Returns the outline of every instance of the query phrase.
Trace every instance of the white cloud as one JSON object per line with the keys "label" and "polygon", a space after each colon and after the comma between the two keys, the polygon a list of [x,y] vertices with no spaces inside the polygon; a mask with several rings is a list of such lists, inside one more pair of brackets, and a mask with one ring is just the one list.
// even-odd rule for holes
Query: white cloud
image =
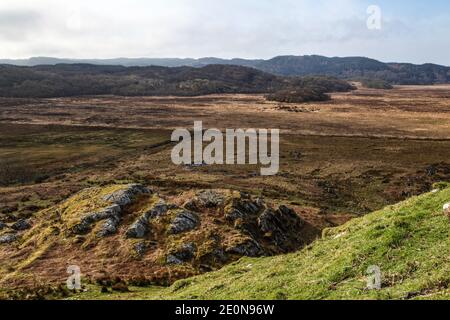
{"label": "white cloud", "polygon": [[205,56],[234,57],[257,57],[266,58],[282,54],[322,54],[330,56],[362,55],[385,60],[450,63],[450,57],[443,53],[450,52],[450,44],[444,40],[450,28],[448,14],[426,21],[417,21],[390,13],[384,16],[382,31],[368,30],[366,26],[367,6],[358,0],[230,0],[226,1],[214,0],[70,0],[66,1],[54,0],[1,0],[0,5],[0,58],[16,58],[34,56],[52,56],[85,58],[136,57],[200,57]]}

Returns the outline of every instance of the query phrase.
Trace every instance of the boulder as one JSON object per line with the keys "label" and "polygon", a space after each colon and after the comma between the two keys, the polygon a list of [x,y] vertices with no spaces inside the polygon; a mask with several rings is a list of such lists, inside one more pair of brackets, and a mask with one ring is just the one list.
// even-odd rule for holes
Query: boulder
{"label": "boulder", "polygon": [[241,198],[237,199],[233,199],[233,203],[225,212],[225,218],[230,221],[234,221],[238,219],[253,219],[259,212],[265,208],[265,205],[263,200],[259,198],[255,200],[245,194],[241,194]]}
{"label": "boulder", "polygon": [[137,239],[142,238],[146,235],[149,230],[149,226],[148,221],[145,217],[140,217],[135,221],[127,231],[126,233],[126,237],[129,238],[133,238]]}
{"label": "boulder", "polygon": [[258,257],[264,255],[264,251],[256,241],[250,238],[226,250],[227,253],[236,254],[244,256],[253,257]]}
{"label": "boulder", "polygon": [[[159,217],[167,213],[169,206],[162,200],[160,200],[154,207],[144,214],[148,221],[149,220],[154,219]],[[172,206],[169,207],[173,208]]]}
{"label": "boulder", "polygon": [[29,221],[22,219],[14,223],[11,227],[13,230],[20,231],[26,230],[31,228],[31,225]]}
{"label": "boulder", "polygon": [[185,244],[179,248],[176,252],[169,254],[166,259],[166,263],[169,264],[182,264],[191,260],[195,257],[196,247],[194,243],[187,243],[189,244]]}
{"label": "boulder", "polygon": [[259,229],[269,237],[276,246],[284,250],[288,250],[289,247],[300,238],[300,231],[305,223],[296,213],[295,211],[285,206],[281,206],[276,210],[268,208],[259,216],[258,221]]}
{"label": "boulder", "polygon": [[228,212],[225,213],[225,218],[230,221],[234,221],[238,219],[244,219],[245,215],[245,214],[240,211],[239,210],[235,208],[231,208]]}
{"label": "boulder", "polygon": [[177,234],[189,231],[194,229],[199,225],[200,221],[200,220],[197,214],[187,211],[182,211],[182,212],[178,214],[172,222],[169,228],[169,233],[172,234]]}
{"label": "boulder", "polygon": [[161,216],[167,213],[168,207],[166,203],[162,199],[151,209],[138,218],[131,226],[128,230],[126,234],[126,238],[142,238],[148,233],[150,228],[149,221],[156,218]]}
{"label": "boulder", "polygon": [[0,244],[8,244],[17,241],[17,236],[14,234],[6,234],[1,236],[0,237]]}
{"label": "boulder", "polygon": [[98,237],[104,237],[115,234],[118,230],[118,229],[120,222],[120,217],[112,217],[108,219],[102,224],[102,225],[99,232],[97,234]]}
{"label": "boulder", "polygon": [[107,232],[112,232],[115,225],[116,229],[120,221],[122,210],[120,206],[115,204],[106,208],[101,211],[94,213],[90,213],[83,217],[80,223],[76,225],[72,228],[72,232],[75,234],[81,235],[89,233],[92,229],[92,225],[100,221],[105,220],[109,220],[103,225],[101,233],[109,234]]}
{"label": "boulder", "polygon": [[183,206],[185,209],[193,211],[198,211],[204,208],[217,208],[223,206],[225,202],[225,198],[224,194],[214,190],[205,190],[197,193],[195,198],[188,200]]}
{"label": "boulder", "polygon": [[201,206],[207,208],[212,208],[222,206],[224,203],[225,199],[224,195],[216,191],[212,190],[205,190],[207,191],[202,191],[197,194],[197,198]]}
{"label": "boulder", "polygon": [[103,197],[103,200],[107,201],[114,204],[121,206],[122,208],[132,203],[136,196],[152,192],[147,188],[139,184],[130,184],[124,189],[119,190],[112,193]]}
{"label": "boulder", "polygon": [[142,257],[147,251],[148,247],[146,243],[144,242],[140,242],[136,244],[135,243],[134,249],[136,253],[139,257]]}

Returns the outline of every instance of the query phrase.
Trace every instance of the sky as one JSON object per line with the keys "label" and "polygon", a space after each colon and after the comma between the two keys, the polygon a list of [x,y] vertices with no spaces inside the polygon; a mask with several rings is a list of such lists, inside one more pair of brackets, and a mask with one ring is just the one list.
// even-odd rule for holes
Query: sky
{"label": "sky", "polygon": [[26,58],[34,56],[47,56],[65,58],[174,57],[269,58],[280,55],[366,56],[387,62],[436,63],[450,66],[450,0],[368,0],[143,0],[0,0],[0,58]]}

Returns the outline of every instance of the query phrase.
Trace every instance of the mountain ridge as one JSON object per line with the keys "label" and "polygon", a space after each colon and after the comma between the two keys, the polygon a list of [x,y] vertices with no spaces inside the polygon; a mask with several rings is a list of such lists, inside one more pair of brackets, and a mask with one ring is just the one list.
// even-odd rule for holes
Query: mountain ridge
{"label": "mountain ridge", "polygon": [[407,85],[421,85],[450,83],[450,67],[431,63],[418,64],[391,62],[387,63],[365,57],[328,57],[317,55],[305,55],[301,56],[289,55],[284,55],[265,60],[261,59],[244,59],[240,58],[226,59],[211,57],[197,58],[124,58],[102,59],[66,59],[46,57],[33,57],[29,59],[10,60],[6,59],[0,59],[0,64],[10,64],[20,66],[28,66],[70,64],[119,65],[127,67],[143,67],[152,66],[175,67],[202,67],[214,64],[227,65],[235,65],[249,67],[280,76],[300,76],[321,75],[332,76],[348,80],[378,79],[386,81],[392,84]]}
{"label": "mountain ridge", "polygon": [[78,63],[109,65],[121,64],[124,66],[168,66],[170,61],[177,66],[197,66],[207,64],[232,64],[238,62],[251,64],[255,64],[261,62],[266,62],[274,59],[292,57],[296,58],[307,57],[320,57],[330,59],[348,59],[361,58],[376,61],[383,64],[392,65],[398,65],[396,64],[406,65],[423,66],[428,65],[441,66],[450,68],[450,66],[443,64],[428,62],[421,63],[403,62],[399,62],[391,61],[385,62],[376,59],[363,56],[332,56],[312,55],[279,55],[268,59],[250,58],[222,58],[209,56],[198,58],[149,58],[145,57],[129,58],[125,57],[109,58],[62,58],[46,56],[34,56],[29,58],[17,59],[0,58],[0,64],[8,64],[20,66],[35,66],[45,64],[80,64]]}

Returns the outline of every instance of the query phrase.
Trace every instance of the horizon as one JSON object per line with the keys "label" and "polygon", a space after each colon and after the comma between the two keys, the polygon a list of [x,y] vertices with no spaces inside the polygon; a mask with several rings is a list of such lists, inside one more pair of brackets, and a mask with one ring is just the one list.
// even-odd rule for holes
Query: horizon
{"label": "horizon", "polygon": [[[416,1],[323,0],[318,2],[310,0],[285,0],[277,2],[248,0],[244,1],[233,0],[226,3],[197,0],[187,3],[181,0],[153,1],[132,0],[125,4],[120,0],[70,1],[43,0],[38,2],[25,0],[4,0],[0,5],[0,59],[26,59],[30,57],[71,57],[62,59],[116,59],[120,57],[134,59],[142,58],[177,57],[183,58],[220,57],[227,60],[236,57],[247,59],[268,59],[281,55],[313,55],[345,57],[352,56],[367,57],[381,61],[421,64],[430,63],[448,66],[450,62],[450,45],[448,41],[450,29],[450,3],[443,0],[434,0],[432,5]],[[375,13],[370,9],[373,4],[379,8],[379,27],[371,29],[366,23]]]}
{"label": "horizon", "polygon": [[[386,61],[380,60],[367,56],[326,56],[315,54],[296,55],[288,54],[281,54],[266,59],[257,57],[253,58],[234,57],[228,58],[213,56],[187,57],[146,57],[142,56],[134,57],[128,57],[124,56],[120,57],[104,58],[79,58],[67,57],[45,56],[32,56],[25,58],[4,58],[0,57],[0,61],[30,61],[33,59],[43,59],[66,60],[78,62],[79,61],[97,61],[120,60],[190,60],[213,59],[217,59],[229,61],[237,59],[252,61],[250,60],[257,60],[268,61],[280,57],[291,57],[314,56],[318,56],[331,59],[334,58],[364,58],[378,61],[379,62],[387,64],[396,63],[404,64],[423,65],[432,64],[446,67],[450,67],[450,64],[442,64],[430,62],[419,62],[417,63],[401,61]],[[86,64],[91,64],[96,65],[95,63],[86,62]],[[65,62],[61,62],[61,64],[67,64]],[[68,64],[72,64],[70,61]]]}

